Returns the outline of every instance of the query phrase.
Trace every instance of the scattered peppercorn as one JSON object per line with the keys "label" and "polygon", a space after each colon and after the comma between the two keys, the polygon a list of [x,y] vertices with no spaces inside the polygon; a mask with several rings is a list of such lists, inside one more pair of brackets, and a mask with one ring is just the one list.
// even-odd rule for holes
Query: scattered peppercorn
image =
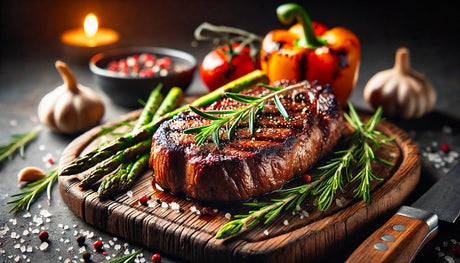
{"label": "scattered peppercorn", "polygon": [[120,59],[109,62],[109,63],[106,69],[109,71],[122,76],[146,77],[161,76],[165,76],[171,73],[179,73],[187,70],[187,66],[183,64],[179,63],[173,63],[170,57],[158,57],[152,54],[148,53],[144,53],[140,54],[137,54]]}
{"label": "scattered peppercorn", "polygon": [[147,196],[143,195],[145,196],[141,196],[139,199],[139,203],[142,205],[147,205],[148,200]]}
{"label": "scattered peppercorn", "polygon": [[48,240],[49,236],[48,232],[46,231],[42,231],[38,236],[41,241],[44,242]]}
{"label": "scattered peppercorn", "polygon": [[81,235],[79,236],[78,236],[76,240],[78,244],[79,247],[80,245],[80,247],[84,245],[86,237],[85,239],[85,236]]}
{"label": "scattered peppercorn", "polygon": [[159,204],[163,203],[162,202],[161,199],[157,198],[155,198],[155,201]]}
{"label": "scattered peppercorn", "polygon": [[441,150],[446,153],[450,151],[450,148],[449,144],[442,144],[441,146]]}
{"label": "scattered peppercorn", "polygon": [[86,262],[90,262],[91,256],[92,255],[88,252],[84,252],[82,255],[82,257],[85,263]]}
{"label": "scattered peppercorn", "polygon": [[103,246],[103,244],[101,240],[96,240],[98,241],[94,242],[93,246],[96,251],[101,251]]}
{"label": "scattered peppercorn", "polygon": [[305,173],[302,177],[303,181],[307,183],[310,183],[311,181],[311,179],[310,175],[306,174]]}
{"label": "scattered peppercorn", "polygon": [[157,263],[161,262],[161,255],[157,253],[152,256],[152,261],[153,263]]}

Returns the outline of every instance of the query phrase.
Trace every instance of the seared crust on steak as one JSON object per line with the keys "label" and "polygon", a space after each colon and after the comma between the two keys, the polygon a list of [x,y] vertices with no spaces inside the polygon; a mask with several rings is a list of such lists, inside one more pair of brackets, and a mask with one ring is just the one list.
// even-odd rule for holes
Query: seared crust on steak
{"label": "seared crust on steak", "polygon": [[[194,135],[185,134],[184,130],[210,123],[210,121],[202,118],[190,111],[183,112],[174,118],[162,124],[154,135],[150,158],[150,166],[154,171],[156,183],[164,189],[173,193],[183,193],[192,198],[200,200],[219,201],[244,200],[279,188],[290,179],[305,172],[315,164],[322,156],[331,151],[341,137],[343,118],[341,110],[330,88],[304,83],[303,87],[294,90],[280,99],[291,117],[287,121],[281,115],[272,101],[267,102],[263,110],[256,119],[254,136],[250,133],[247,122],[241,122],[236,129],[235,137],[229,141],[222,127],[220,138],[221,145],[219,150],[211,140],[199,147],[194,144]],[[238,107],[242,104],[226,98],[207,107],[203,110],[218,110]],[[260,87],[246,93],[253,95],[268,91]]]}

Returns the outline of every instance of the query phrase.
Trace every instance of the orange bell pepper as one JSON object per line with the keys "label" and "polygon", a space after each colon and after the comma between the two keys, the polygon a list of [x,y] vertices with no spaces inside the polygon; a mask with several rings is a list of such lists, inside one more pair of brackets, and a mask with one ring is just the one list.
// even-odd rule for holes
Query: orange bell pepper
{"label": "orange bell pepper", "polygon": [[361,45],[357,36],[347,28],[339,27],[318,31],[316,36],[309,16],[302,7],[296,4],[290,3],[277,7],[277,14],[282,24],[292,24],[296,19],[298,23],[287,30],[272,30],[264,38],[261,49],[261,68],[267,74],[271,83],[282,80],[299,81],[307,80],[311,82],[316,81],[321,85],[330,85],[333,89],[338,100],[344,106],[357,81],[361,56]]}

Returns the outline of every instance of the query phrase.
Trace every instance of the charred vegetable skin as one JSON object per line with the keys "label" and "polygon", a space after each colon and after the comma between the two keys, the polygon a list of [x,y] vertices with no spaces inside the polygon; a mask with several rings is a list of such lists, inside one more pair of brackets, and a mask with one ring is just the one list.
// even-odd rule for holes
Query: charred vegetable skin
{"label": "charred vegetable skin", "polygon": [[261,68],[268,76],[271,83],[281,80],[300,81],[305,80],[316,81],[321,85],[330,84],[334,89],[335,94],[341,104],[344,106],[357,81],[361,54],[361,45],[357,36],[347,28],[339,27],[327,29],[321,24],[313,24],[308,15],[300,5],[290,3],[279,6],[277,10],[278,17],[283,24],[292,24],[296,19],[298,23],[287,30],[274,30],[268,33],[264,39],[261,49]]}
{"label": "charred vegetable skin", "polygon": [[207,55],[206,55],[200,68],[200,74],[203,81],[211,92],[227,83],[245,75],[257,69],[257,65],[252,60],[250,53],[250,48],[246,46],[237,54],[235,52],[239,45],[238,43],[235,44],[222,46],[212,51]]}

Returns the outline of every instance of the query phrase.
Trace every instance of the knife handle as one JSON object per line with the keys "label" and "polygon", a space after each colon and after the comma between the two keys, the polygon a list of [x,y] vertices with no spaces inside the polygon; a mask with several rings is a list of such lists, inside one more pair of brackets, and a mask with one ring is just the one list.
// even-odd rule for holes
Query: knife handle
{"label": "knife handle", "polygon": [[438,218],[436,214],[412,207],[404,206],[394,215],[387,222],[364,241],[351,255],[346,262],[352,263],[357,262],[411,262],[422,246],[434,237],[437,231],[438,225]]}

